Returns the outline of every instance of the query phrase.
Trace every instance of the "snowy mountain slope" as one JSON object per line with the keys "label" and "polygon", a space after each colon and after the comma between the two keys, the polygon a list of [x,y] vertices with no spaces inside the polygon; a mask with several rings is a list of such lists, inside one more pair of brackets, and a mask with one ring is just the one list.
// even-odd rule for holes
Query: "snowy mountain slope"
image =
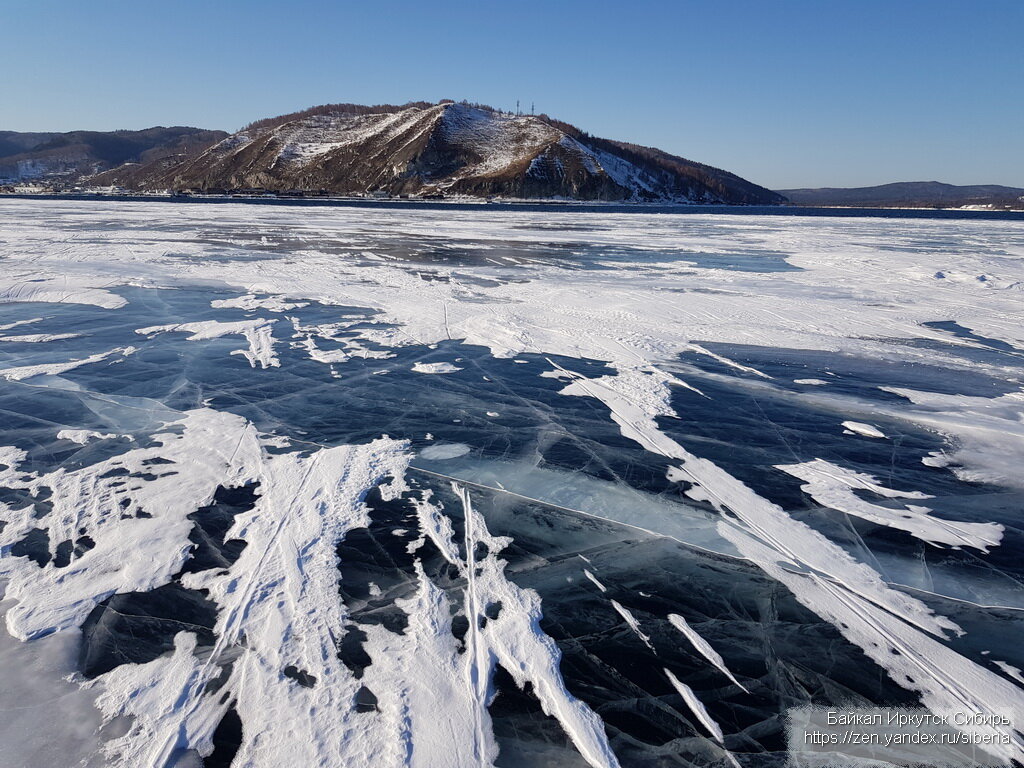
{"label": "snowy mountain slope", "polygon": [[217,189],[318,190],[347,194],[382,191],[388,194],[454,194],[540,198],[558,197],[591,200],[636,200],[763,204],[782,202],[781,196],[727,173],[654,150],[595,138],[544,116],[515,115],[473,105],[446,103],[370,108],[339,105],[337,109],[315,108],[283,118],[260,121],[189,159],[125,166],[96,177],[96,183],[115,183],[141,189]]}

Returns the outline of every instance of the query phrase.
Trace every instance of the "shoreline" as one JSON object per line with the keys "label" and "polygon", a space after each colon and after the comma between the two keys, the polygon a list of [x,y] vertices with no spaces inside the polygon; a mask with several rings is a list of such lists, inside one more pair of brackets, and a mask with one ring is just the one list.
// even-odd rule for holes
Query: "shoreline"
{"label": "shoreline", "polygon": [[546,211],[597,213],[698,214],[793,216],[866,218],[950,219],[1024,221],[1024,210],[993,210],[914,208],[870,208],[827,206],[716,204],[643,202],[537,200],[460,200],[382,199],[346,197],[311,198],[219,195],[184,195],[73,193],[3,193],[0,199],[33,200],[142,202],[265,205],[304,207],[346,207],[425,210],[444,208],[451,210]]}

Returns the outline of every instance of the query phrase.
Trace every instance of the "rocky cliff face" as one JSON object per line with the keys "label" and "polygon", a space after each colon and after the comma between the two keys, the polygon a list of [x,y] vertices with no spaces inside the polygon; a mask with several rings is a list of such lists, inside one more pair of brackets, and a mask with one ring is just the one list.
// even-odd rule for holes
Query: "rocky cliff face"
{"label": "rocky cliff face", "polygon": [[324,190],[338,194],[457,194],[527,198],[566,198],[588,200],[639,200],[769,204],[783,201],[781,196],[728,173],[647,148],[593,138],[567,125],[538,116],[513,115],[479,107],[448,102],[394,107],[369,108],[339,105],[337,109],[317,108],[285,118],[263,121],[226,138],[194,157],[162,159],[126,166],[98,176],[95,183],[119,184],[138,189],[209,189]]}

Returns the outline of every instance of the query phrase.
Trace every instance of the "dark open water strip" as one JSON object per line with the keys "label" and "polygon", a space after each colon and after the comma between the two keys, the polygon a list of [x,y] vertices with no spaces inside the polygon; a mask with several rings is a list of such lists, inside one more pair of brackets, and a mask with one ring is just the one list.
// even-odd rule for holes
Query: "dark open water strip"
{"label": "dark open water strip", "polygon": [[1024,221],[1024,211],[985,211],[948,209],[834,208],[783,206],[712,205],[681,205],[550,202],[531,202],[473,203],[463,202],[402,200],[266,198],[262,197],[139,195],[68,194],[64,195],[5,194],[0,199],[71,200],[134,202],[202,203],[318,207],[352,207],[380,209],[498,211],[609,213],[679,214],[703,214],[882,218],[991,220]]}

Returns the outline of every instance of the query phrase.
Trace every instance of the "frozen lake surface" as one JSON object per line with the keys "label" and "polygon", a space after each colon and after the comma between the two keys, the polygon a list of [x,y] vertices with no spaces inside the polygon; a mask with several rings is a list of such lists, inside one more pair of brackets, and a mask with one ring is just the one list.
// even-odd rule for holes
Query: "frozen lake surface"
{"label": "frozen lake surface", "polygon": [[[0,579],[6,630],[0,630],[0,764],[7,766],[262,767],[782,765],[787,710],[802,706],[925,706],[936,712],[1008,712],[1024,723],[1024,536],[1024,222],[552,211],[328,208],[4,199],[0,204]],[[1009,728],[996,756],[1023,760],[1024,739]]]}

